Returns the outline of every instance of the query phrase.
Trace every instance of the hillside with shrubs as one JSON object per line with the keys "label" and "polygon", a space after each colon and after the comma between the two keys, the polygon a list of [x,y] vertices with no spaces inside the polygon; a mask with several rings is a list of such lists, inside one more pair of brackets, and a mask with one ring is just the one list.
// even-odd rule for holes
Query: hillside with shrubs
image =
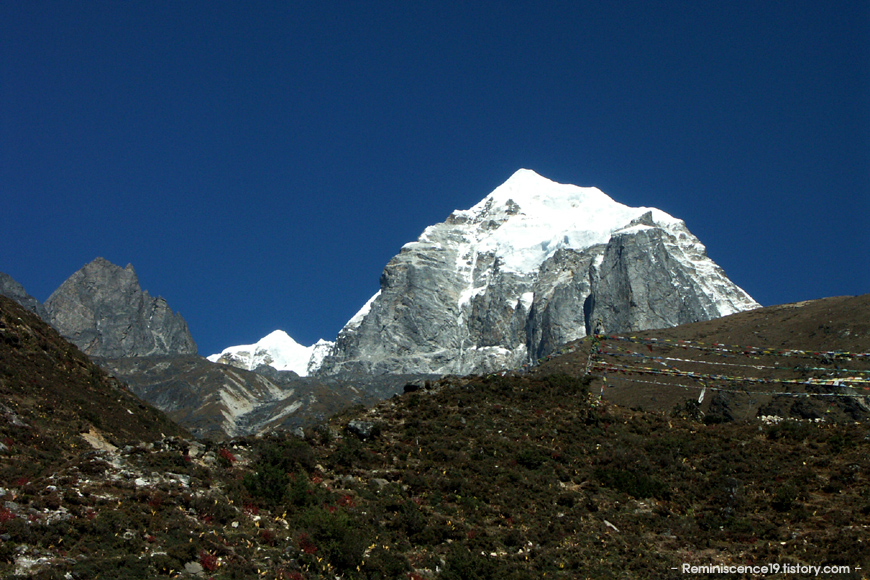
{"label": "hillside with shrubs", "polygon": [[[870,568],[870,428],[862,421],[708,421],[688,402],[665,411],[634,410],[601,399],[589,376],[542,372],[441,378],[368,408],[355,407],[300,435],[281,432],[224,441],[195,441],[181,432],[149,431],[139,439],[119,419],[139,413],[128,393],[95,370],[77,371],[74,352],[64,359],[51,341],[26,338],[49,332],[4,303],[2,389],[19,397],[18,408],[5,407],[0,488],[0,577],[45,579],[196,578],[483,580],[558,578],[686,578],[681,566],[811,565],[843,567],[835,578],[863,578]],[[25,369],[37,386],[55,369],[88,377],[86,387],[124,404],[116,419],[107,401],[105,417],[66,419],[64,399],[53,402],[57,421],[31,398],[21,370],[28,356],[44,366]],[[716,574],[723,578],[749,578],[749,574]],[[769,577],[813,577],[793,573]]]}

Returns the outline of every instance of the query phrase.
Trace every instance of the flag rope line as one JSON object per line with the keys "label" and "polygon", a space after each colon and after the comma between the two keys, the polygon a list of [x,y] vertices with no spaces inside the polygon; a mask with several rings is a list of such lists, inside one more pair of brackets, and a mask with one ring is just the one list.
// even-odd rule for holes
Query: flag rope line
{"label": "flag rope line", "polygon": [[[801,385],[851,387],[855,385],[870,385],[870,379],[859,379],[852,377],[843,377],[836,379],[772,379],[752,377],[743,377],[698,373],[671,368],[659,369],[648,367],[637,367],[616,365],[602,362],[592,364],[590,369],[607,373],[639,374],[684,377],[700,380],[705,380],[731,382],[742,382],[762,384],[797,384]],[[869,386],[865,389],[870,390]]]}
{"label": "flag rope line", "polygon": [[785,367],[781,367],[766,365],[749,365],[743,364],[680,358],[648,355],[641,353],[636,353],[629,351],[606,351],[600,350],[599,354],[616,358],[621,357],[633,357],[646,359],[654,361],[663,361],[682,362],[698,364],[751,368],[757,370],[765,370],[802,371],[806,372],[813,371],[823,371],[830,374],[839,373],[849,373],[870,374],[870,370],[863,370],[839,368],[811,367],[807,366]]}
{"label": "flag rope line", "polygon": [[690,340],[647,338],[632,336],[625,336],[600,334],[595,336],[600,340],[613,340],[655,346],[667,346],[681,348],[691,348],[712,351],[734,353],[745,355],[753,354],[767,356],[796,356],[842,358],[870,358],[870,353],[859,352],[855,353],[848,351],[813,351],[794,349],[776,349],[751,346],[731,345],[720,343],[709,344]]}
{"label": "flag rope line", "polygon": [[[707,390],[719,391],[752,395],[769,395],[782,396],[803,397],[818,396],[841,397],[854,397],[859,395],[840,393],[812,393],[790,392],[764,391],[754,391],[727,389],[720,387],[699,385],[688,385],[638,379],[620,376],[618,380],[622,381],[682,388],[684,389]],[[611,387],[614,385],[607,385]]]}
{"label": "flag rope line", "polygon": [[[841,397],[856,398],[869,396],[856,391],[860,389],[870,392],[870,377],[853,375],[870,375],[870,370],[847,369],[837,366],[833,361],[845,359],[851,360],[870,357],[870,353],[855,353],[847,351],[814,351],[794,349],[776,349],[714,343],[710,345],[693,341],[621,336],[596,333],[592,337],[586,367],[586,375],[594,371],[602,373],[601,398],[608,384],[607,373],[621,375],[617,380],[701,390],[699,401],[703,400],[706,390],[761,395],[800,397]],[[833,367],[806,366],[782,367],[760,364],[744,364],[676,357],[653,354],[653,347],[659,349],[692,348],[727,357],[740,356],[751,356],[757,359],[764,356],[821,359],[823,364],[832,363]],[[726,375],[688,371],[667,363],[682,363],[725,366],[767,371],[780,371],[812,373],[822,373],[823,376],[796,378],[774,378]],[[750,391],[745,388],[728,388],[722,383],[734,385],[799,385],[807,387],[838,387],[852,392],[795,392],[791,389],[786,391]],[[701,384],[692,386],[651,380],[644,380],[623,375],[649,375],[687,378]],[[607,357],[614,359],[634,357],[657,363],[662,367],[635,366],[607,361]],[[636,352],[612,344],[606,350],[603,343],[612,341],[627,342],[646,346],[650,353]],[[719,386],[711,385],[707,382],[719,382]],[[854,376],[843,376],[847,372]]]}

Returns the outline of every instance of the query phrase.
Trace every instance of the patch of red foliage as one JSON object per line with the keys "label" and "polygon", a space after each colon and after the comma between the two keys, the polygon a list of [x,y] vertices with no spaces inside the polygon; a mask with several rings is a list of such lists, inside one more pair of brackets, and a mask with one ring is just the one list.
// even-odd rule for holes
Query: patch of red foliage
{"label": "patch of red foliage", "polygon": [[211,572],[215,571],[218,567],[218,559],[216,555],[209,553],[205,551],[200,551],[200,563],[205,571]]}
{"label": "patch of red foliage", "polygon": [[312,554],[316,553],[318,549],[311,541],[307,534],[304,533],[299,535],[298,542],[299,546],[302,551],[307,554]]}

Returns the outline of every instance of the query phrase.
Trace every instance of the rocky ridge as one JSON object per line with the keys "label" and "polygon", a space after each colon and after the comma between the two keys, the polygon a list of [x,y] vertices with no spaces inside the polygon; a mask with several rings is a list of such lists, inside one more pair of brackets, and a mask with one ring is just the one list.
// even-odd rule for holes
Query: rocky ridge
{"label": "rocky ridge", "polygon": [[350,406],[371,403],[399,392],[406,381],[400,377],[391,383],[382,381],[376,384],[356,383],[299,376],[291,371],[279,371],[268,365],[261,365],[256,372],[220,363],[213,363],[202,357],[187,355],[96,359],[99,364],[126,382],[132,391],[165,413],[172,419],[185,427],[197,438],[216,440],[280,430],[293,431],[316,423]]}
{"label": "rocky ridge", "polygon": [[[231,437],[277,430],[293,430],[310,425],[352,405],[368,404],[401,391],[407,378],[395,376],[392,381],[361,382],[357,385],[335,380],[300,377],[309,360],[317,361],[332,344],[322,341],[306,349],[288,338],[258,345],[243,353],[229,349],[216,364],[196,355],[196,347],[181,316],[173,313],[162,298],[153,298],[141,289],[133,267],[121,268],[99,257],[71,276],[50,298],[46,308],[26,292],[23,287],[6,274],[0,275],[0,294],[6,295],[55,325],[65,338],[85,350],[94,362],[128,385],[131,391],[182,425],[198,438],[220,440]],[[290,343],[303,351],[301,372],[278,370],[268,365],[276,363],[283,368],[292,367],[285,351],[275,347],[275,343]]]}
{"label": "rocky ridge", "polygon": [[49,322],[62,334],[88,355],[108,358],[197,354],[196,345],[183,318],[178,314],[172,312],[163,298],[150,296],[147,291],[142,290],[132,264],[123,269],[102,258],[97,258],[72,275],[49,297],[45,304]]}
{"label": "rocky ridge", "polygon": [[26,291],[23,286],[6,273],[0,272],[0,295],[5,296],[13,300],[25,308],[36,314],[44,320],[47,320],[48,314],[43,305]]}

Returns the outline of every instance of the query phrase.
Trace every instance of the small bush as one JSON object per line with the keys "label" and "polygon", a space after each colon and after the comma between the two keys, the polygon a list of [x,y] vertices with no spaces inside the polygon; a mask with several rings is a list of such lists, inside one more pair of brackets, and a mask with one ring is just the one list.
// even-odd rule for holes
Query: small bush
{"label": "small bush", "polygon": [[218,560],[216,555],[201,550],[199,558],[200,563],[204,571],[208,572],[212,572],[218,569]]}
{"label": "small bush", "polygon": [[225,448],[220,448],[218,456],[218,463],[221,467],[226,468],[231,468],[237,460],[235,456],[231,452]]}
{"label": "small bush", "polygon": [[535,448],[527,448],[519,452],[516,457],[517,464],[532,470],[540,468],[546,460],[546,458],[541,451]]}
{"label": "small bush", "polygon": [[667,486],[661,481],[653,477],[627,470],[611,468],[597,468],[595,472],[595,476],[601,484],[625,493],[639,499],[650,497],[667,498]]}
{"label": "small bush", "polygon": [[286,497],[289,480],[288,473],[277,466],[266,463],[258,465],[256,471],[246,474],[243,480],[243,484],[249,493],[269,507],[274,507],[284,502]]}
{"label": "small bush", "polygon": [[307,530],[305,544],[302,549],[308,553],[315,553],[324,558],[338,570],[342,571],[354,569],[361,564],[368,541],[362,527],[357,525],[349,514],[343,510],[330,511],[319,507],[312,507],[302,514],[298,521],[302,528]]}
{"label": "small bush", "polygon": [[368,557],[360,567],[360,571],[370,580],[391,580],[405,578],[409,567],[407,560],[396,552],[385,549],[382,545],[377,545],[371,552]]}
{"label": "small bush", "polygon": [[786,484],[777,488],[777,489],[771,502],[773,508],[778,511],[783,512],[791,510],[797,499],[797,491],[795,487],[790,484]]}
{"label": "small bush", "polygon": [[300,470],[290,478],[290,484],[286,491],[286,498],[288,502],[297,507],[304,507],[321,503],[321,498],[316,494],[314,489],[309,484],[308,477],[304,471]]}
{"label": "small bush", "polygon": [[364,445],[356,438],[349,437],[342,440],[330,458],[331,462],[334,466],[347,468],[352,467],[360,467],[365,466],[367,459]]}

